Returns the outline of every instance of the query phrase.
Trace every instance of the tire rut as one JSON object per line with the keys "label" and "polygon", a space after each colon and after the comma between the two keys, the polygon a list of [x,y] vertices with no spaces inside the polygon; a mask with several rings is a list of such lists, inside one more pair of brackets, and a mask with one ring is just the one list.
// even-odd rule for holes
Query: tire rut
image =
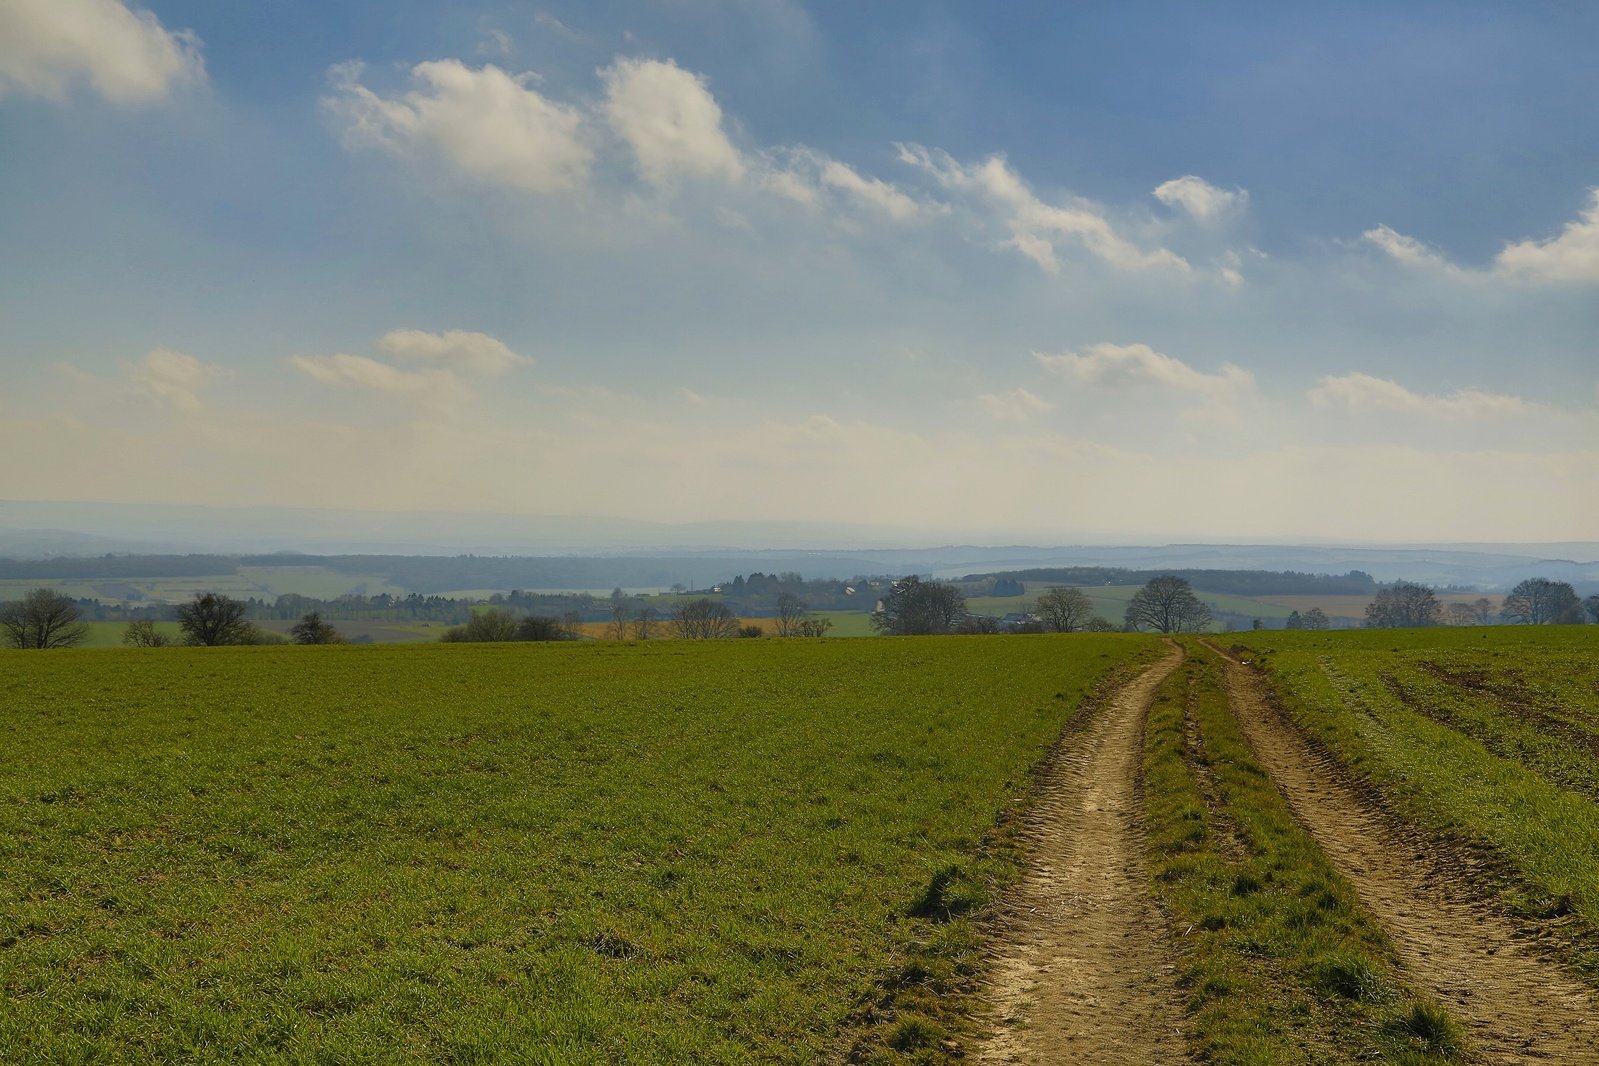
{"label": "tire rut", "polygon": [[1225,660],[1226,685],[1233,711],[1253,751],[1303,824],[1388,935],[1416,988],[1431,993],[1467,1027],[1481,1063],[1599,1063],[1599,1005],[1580,982],[1526,948],[1514,923],[1476,899],[1470,885],[1439,875],[1434,863],[1393,831],[1385,814],[1349,782],[1276,709],[1264,678],[1207,641],[1210,650]]}
{"label": "tire rut", "polygon": [[1083,1063],[1149,1066],[1187,1062],[1181,1027],[1183,1009],[1175,988],[1175,969],[1163,941],[1164,923],[1148,890],[1141,825],[1140,770],[1145,719],[1156,690],[1184,658],[1175,645],[1168,656],[1116,691],[1068,751],[1042,776],[1040,800],[1031,814],[1029,867],[1004,909],[1000,939],[992,957],[987,998],[992,1007],[990,1034],[980,1049],[980,1061],[995,1063]]}

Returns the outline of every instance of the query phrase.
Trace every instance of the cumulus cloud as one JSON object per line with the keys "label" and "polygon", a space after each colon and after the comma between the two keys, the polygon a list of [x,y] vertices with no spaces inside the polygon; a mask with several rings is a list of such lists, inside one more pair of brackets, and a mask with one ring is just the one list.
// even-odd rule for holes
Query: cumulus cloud
{"label": "cumulus cloud", "polygon": [[489,374],[499,374],[519,364],[532,363],[531,359],[514,352],[498,339],[484,333],[452,330],[441,333],[431,333],[414,329],[398,329],[385,334],[378,342],[379,348],[392,356],[442,367]]}
{"label": "cumulus cloud", "polygon": [[587,177],[594,153],[584,135],[582,113],[577,108],[553,101],[533,88],[534,75],[513,75],[490,63],[476,70],[456,59],[418,63],[410,73],[415,87],[399,96],[385,97],[362,85],[363,66],[355,62],[332,69],[334,92],[322,104],[341,126],[346,145],[373,144],[397,155],[433,156],[476,179],[540,194],[578,187]]}
{"label": "cumulus cloud", "polygon": [[1060,270],[1058,240],[1075,244],[1106,263],[1123,270],[1162,269],[1186,272],[1191,268],[1187,260],[1166,248],[1145,250],[1118,233],[1099,206],[1078,197],[1059,204],[1042,201],[999,154],[976,164],[961,164],[947,153],[912,144],[898,145],[900,161],[927,172],[945,188],[969,194],[1000,215],[1011,236],[1000,244],[1013,248],[1052,274]]}
{"label": "cumulus cloud", "polygon": [[60,100],[74,83],[85,80],[104,98],[118,104],[144,103],[164,98],[176,88],[206,80],[198,39],[190,31],[168,31],[151,11],[130,8],[119,0],[5,0],[0,5],[0,96],[9,90]]}
{"label": "cumulus cloud", "polygon": [[1236,397],[1254,387],[1254,378],[1248,371],[1227,362],[1215,373],[1200,372],[1180,360],[1156,351],[1144,344],[1122,345],[1102,343],[1090,346],[1084,355],[1068,351],[1058,354],[1034,353],[1035,360],[1045,368],[1082,384],[1109,389],[1157,388],[1217,399]]}
{"label": "cumulus cloud", "polygon": [[1522,416],[1534,412],[1535,406],[1518,397],[1465,388],[1448,394],[1427,394],[1417,393],[1394,381],[1355,372],[1345,375],[1324,377],[1306,394],[1315,406],[1325,408],[1337,407],[1357,412],[1377,412],[1419,414],[1442,419],[1471,420]]}
{"label": "cumulus cloud", "polygon": [[1163,182],[1152,194],[1163,203],[1171,207],[1179,207],[1198,220],[1207,221],[1244,206],[1248,199],[1248,192],[1242,189],[1226,190],[1214,186],[1193,174]]}
{"label": "cumulus cloud", "polygon": [[191,413],[200,411],[203,406],[197,394],[199,389],[209,382],[225,376],[227,371],[218,365],[206,363],[191,355],[168,348],[162,347],[153,350],[129,369],[129,377],[140,394],[168,403],[176,409]]}
{"label": "cumulus cloud", "polygon": [[1495,266],[1500,272],[1551,281],[1599,282],[1599,189],[1590,190],[1589,202],[1575,221],[1569,222],[1558,236],[1544,241],[1529,240],[1509,245],[1496,257]]}
{"label": "cumulus cloud", "polygon": [[1053,409],[1053,405],[1024,388],[1018,388],[1009,392],[984,394],[975,397],[979,408],[991,417],[999,421],[1022,424],[1035,415],[1047,413]]}
{"label": "cumulus cloud", "polygon": [[667,184],[680,175],[722,178],[733,182],[743,178],[747,164],[723,130],[723,113],[702,77],[677,66],[675,62],[621,58],[600,73],[606,89],[603,111],[611,127],[631,148],[642,176],[653,184]]}

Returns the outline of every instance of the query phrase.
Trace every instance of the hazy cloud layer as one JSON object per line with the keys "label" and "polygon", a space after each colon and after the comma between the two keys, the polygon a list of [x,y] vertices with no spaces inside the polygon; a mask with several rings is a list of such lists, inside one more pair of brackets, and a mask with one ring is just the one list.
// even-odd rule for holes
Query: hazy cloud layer
{"label": "hazy cloud layer", "polygon": [[1399,383],[1357,372],[1344,375],[1324,377],[1306,394],[1317,407],[1337,407],[1356,412],[1379,412],[1421,415],[1438,418],[1467,420],[1523,416],[1534,412],[1534,407],[1518,397],[1473,389],[1463,389],[1447,394],[1425,394],[1414,392]]}
{"label": "hazy cloud layer", "polygon": [[5,0],[0,5],[0,95],[12,91],[61,100],[75,83],[86,82],[101,96],[116,104],[139,104],[161,99],[177,88],[206,80],[199,39],[185,31],[170,32],[148,9],[132,8],[118,0]]}

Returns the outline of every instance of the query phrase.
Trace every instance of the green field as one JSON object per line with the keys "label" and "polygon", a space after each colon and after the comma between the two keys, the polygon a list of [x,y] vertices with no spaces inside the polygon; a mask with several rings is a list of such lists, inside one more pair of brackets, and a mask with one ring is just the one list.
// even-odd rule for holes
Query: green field
{"label": "green field", "polygon": [[940,1019],[914,1015],[918,986],[957,991],[976,958],[959,912],[1011,869],[985,839],[1029,789],[1029,772],[1096,681],[1158,645],[1142,636],[1063,637],[194,649],[5,654],[0,682],[0,1049],[17,1062],[403,1061],[434,1062],[815,1062],[858,1042],[890,1060],[938,1038]]}
{"label": "green field", "polygon": [[1567,958],[1599,984],[1599,626],[1522,626],[1304,633],[1249,633],[1236,639],[1258,654],[1289,712],[1300,725],[1411,821],[1486,857],[1506,905],[1529,920],[1559,922],[1573,938]]}

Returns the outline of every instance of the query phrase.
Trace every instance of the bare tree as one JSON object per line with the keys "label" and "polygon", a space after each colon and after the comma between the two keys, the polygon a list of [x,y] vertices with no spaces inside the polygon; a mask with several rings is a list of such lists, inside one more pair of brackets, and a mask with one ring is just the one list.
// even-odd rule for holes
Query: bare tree
{"label": "bare tree", "polygon": [[1529,624],[1568,624],[1581,622],[1581,604],[1571,584],[1540,578],[1531,578],[1521,581],[1504,600],[1500,613],[1506,621]]}
{"label": "bare tree", "polygon": [[1093,605],[1087,596],[1075,587],[1050,588],[1038,598],[1035,609],[1047,628],[1056,632],[1073,632],[1084,628],[1093,614]]}
{"label": "bare tree", "polygon": [[1491,601],[1485,597],[1481,597],[1471,603],[1478,624],[1487,625],[1492,622],[1494,614],[1494,607]]}
{"label": "bare tree", "polygon": [[177,607],[179,626],[183,632],[186,644],[205,646],[240,645],[256,643],[260,638],[259,630],[245,618],[245,604],[220,594],[197,594],[194,601]]}
{"label": "bare tree", "polygon": [[967,613],[964,597],[954,585],[936,581],[923,582],[917,577],[911,576],[895,582],[871,618],[871,625],[880,633],[896,636],[942,634],[955,632]]}
{"label": "bare tree", "polygon": [[1364,625],[1369,628],[1400,628],[1433,626],[1442,623],[1442,609],[1431,587],[1400,581],[1391,586],[1379,589],[1373,602],[1366,607]]}
{"label": "bare tree", "polygon": [[156,629],[154,621],[149,620],[129,621],[123,632],[122,643],[129,646],[148,648],[170,646],[173,642],[170,637]]}
{"label": "bare tree", "polygon": [[732,610],[723,603],[706,597],[678,604],[669,621],[674,634],[678,639],[721,639],[737,636],[739,629],[739,622]]}
{"label": "bare tree", "polygon": [[612,638],[620,641],[626,639],[629,623],[632,617],[632,605],[619,586],[609,596],[609,607],[611,619],[608,631]]}
{"label": "bare tree", "polygon": [[1302,622],[1304,630],[1311,630],[1324,631],[1328,629],[1330,624],[1329,619],[1325,612],[1319,607],[1312,607],[1306,611],[1302,617]]}
{"label": "bare tree", "polygon": [[293,643],[305,645],[340,644],[347,642],[334,626],[322,619],[319,612],[313,611],[304,615],[288,632]]}
{"label": "bare tree", "polygon": [[634,640],[646,640],[651,639],[657,627],[659,614],[655,607],[643,606],[633,618],[632,625]]}
{"label": "bare tree", "polygon": [[1477,613],[1470,604],[1456,601],[1448,604],[1443,608],[1443,616],[1446,623],[1451,626],[1471,626],[1477,624]]}
{"label": "bare tree", "polygon": [[467,623],[447,629],[440,637],[441,642],[508,642],[518,639],[518,622],[510,613],[497,607],[475,612]]}
{"label": "bare tree", "polygon": [[1184,632],[1198,632],[1208,628],[1212,620],[1210,609],[1195,596],[1188,581],[1174,575],[1164,575],[1152,579],[1132,597],[1126,609],[1124,619],[1128,626],[1135,630],[1147,627],[1163,633]]}
{"label": "bare tree", "polygon": [[22,600],[0,605],[0,636],[8,646],[18,649],[45,649],[74,647],[86,638],[90,630],[88,625],[80,620],[80,612],[75,602],[63,594],[47,588],[37,588],[27,593]]}
{"label": "bare tree", "polygon": [[987,635],[1000,633],[1002,629],[1001,619],[996,616],[972,613],[968,613],[961,621],[958,627],[958,632],[972,635],[983,634]]}
{"label": "bare tree", "polygon": [[807,606],[795,594],[784,592],[777,597],[775,622],[777,636],[784,637],[799,635],[799,627],[808,614]]}

